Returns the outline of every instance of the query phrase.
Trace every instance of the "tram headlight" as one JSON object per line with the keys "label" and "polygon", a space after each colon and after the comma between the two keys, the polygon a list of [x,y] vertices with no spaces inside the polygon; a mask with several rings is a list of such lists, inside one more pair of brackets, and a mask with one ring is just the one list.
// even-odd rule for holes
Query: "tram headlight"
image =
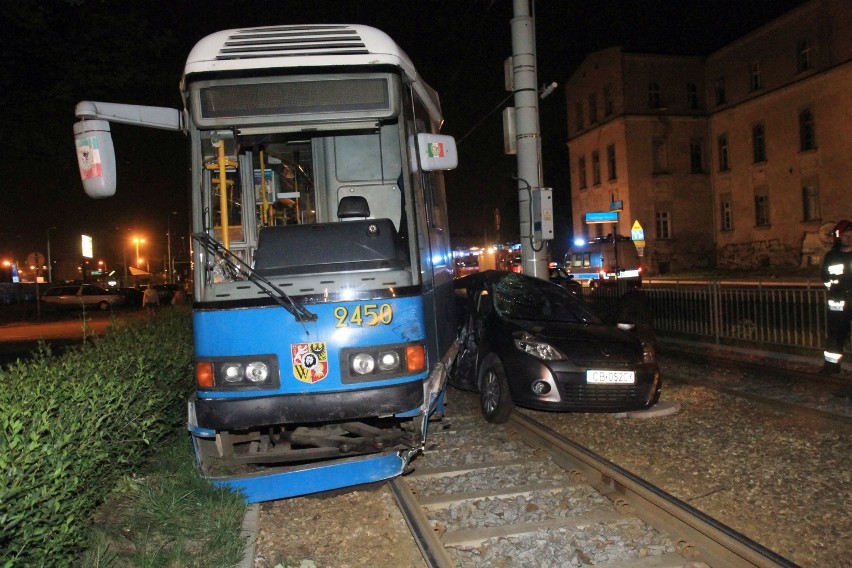
{"label": "tram headlight", "polygon": [[378,368],[382,371],[390,371],[398,368],[400,364],[400,355],[395,351],[385,351],[379,353]]}
{"label": "tram headlight", "polygon": [[241,381],[243,377],[243,368],[240,363],[230,362],[226,362],[221,365],[220,370],[220,376],[225,384],[232,384]]}
{"label": "tram headlight", "polygon": [[370,373],[374,370],[376,365],[374,357],[368,353],[358,353],[352,357],[352,361],[351,368],[354,373],[360,375],[365,375]]}
{"label": "tram headlight", "polygon": [[269,370],[268,365],[261,361],[256,361],[248,364],[245,369],[245,378],[252,382],[257,383],[266,381],[269,375]]}
{"label": "tram headlight", "polygon": [[360,347],[340,350],[341,370],[345,370],[341,377],[343,384],[370,381],[374,381],[399,378],[425,371],[427,367],[425,345],[418,343],[384,345],[372,347]]}
{"label": "tram headlight", "polygon": [[277,388],[279,381],[279,375],[277,359],[276,355],[252,355],[204,360],[196,361],[196,381],[200,389],[262,389]]}

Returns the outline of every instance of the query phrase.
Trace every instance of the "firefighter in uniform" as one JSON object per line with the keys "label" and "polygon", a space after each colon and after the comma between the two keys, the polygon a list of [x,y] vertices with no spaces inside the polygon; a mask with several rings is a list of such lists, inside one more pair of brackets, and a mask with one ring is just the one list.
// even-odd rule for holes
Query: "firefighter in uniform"
{"label": "firefighter in uniform", "polygon": [[840,372],[844,346],[850,334],[850,324],[852,324],[852,222],[843,219],[833,228],[834,246],[825,256],[822,266],[821,275],[827,289],[828,312],[827,317],[827,335],[824,356],[825,361],[821,374],[834,374]]}

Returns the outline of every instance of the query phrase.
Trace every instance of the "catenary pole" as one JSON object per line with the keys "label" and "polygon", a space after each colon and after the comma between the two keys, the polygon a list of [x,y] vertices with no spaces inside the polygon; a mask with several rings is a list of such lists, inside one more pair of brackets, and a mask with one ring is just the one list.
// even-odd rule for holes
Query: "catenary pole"
{"label": "catenary pole", "polygon": [[530,16],[529,0],[513,0],[514,16],[511,21],[512,55],[517,157],[518,195],[523,273],[548,279],[546,247],[543,241],[533,242],[533,227],[531,221],[531,190],[541,188],[541,143],[538,110],[538,100],[534,18]]}

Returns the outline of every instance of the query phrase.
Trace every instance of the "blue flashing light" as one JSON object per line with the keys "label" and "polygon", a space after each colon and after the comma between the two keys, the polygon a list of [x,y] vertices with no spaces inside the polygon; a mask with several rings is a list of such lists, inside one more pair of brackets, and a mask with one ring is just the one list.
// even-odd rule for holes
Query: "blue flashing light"
{"label": "blue flashing light", "polygon": [[574,245],[578,247],[579,247],[583,246],[586,242],[584,239],[580,238],[576,238],[574,241]]}

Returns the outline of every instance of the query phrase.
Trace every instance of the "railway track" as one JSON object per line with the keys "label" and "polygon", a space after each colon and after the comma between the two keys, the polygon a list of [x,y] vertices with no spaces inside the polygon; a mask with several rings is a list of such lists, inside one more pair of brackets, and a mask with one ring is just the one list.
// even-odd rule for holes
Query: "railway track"
{"label": "railway track", "polygon": [[[835,392],[851,389],[852,381],[843,375],[825,376],[789,366],[776,365],[704,353],[698,353],[667,347],[662,350],[661,367],[666,367],[666,360],[676,361],[678,371],[664,371],[666,381],[685,383],[706,387],[728,394],[757,402],[801,416],[809,416],[848,425],[852,424],[848,401],[834,397]],[[688,365],[694,366],[695,372],[689,372]],[[707,373],[707,368],[717,372]]]}
{"label": "railway track", "polygon": [[414,472],[394,480],[390,487],[429,567],[484,566],[578,566],[590,564],[629,567],[685,567],[796,566],[792,562],[771,551],[521,413],[516,412],[505,426],[487,425],[479,415],[476,396],[455,392],[446,418],[432,427],[430,447],[418,458]]}

